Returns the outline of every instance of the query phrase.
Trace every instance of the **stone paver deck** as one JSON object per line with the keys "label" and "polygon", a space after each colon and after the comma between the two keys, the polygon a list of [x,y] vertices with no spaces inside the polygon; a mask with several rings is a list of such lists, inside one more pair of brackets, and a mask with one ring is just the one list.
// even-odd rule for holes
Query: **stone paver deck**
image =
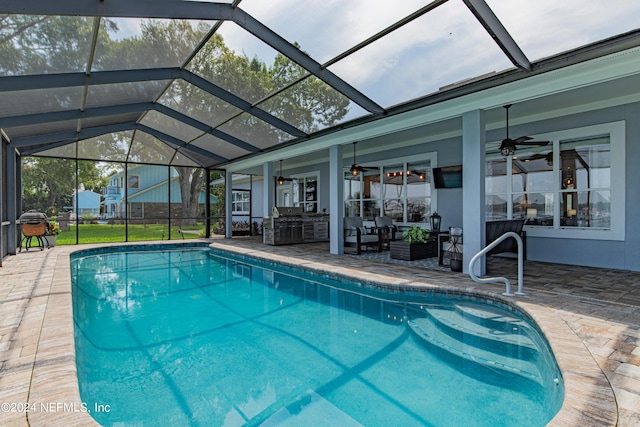
{"label": "stone paver deck", "polygon": [[[213,239],[214,245],[242,253],[321,270],[391,287],[402,286],[424,289],[438,288],[448,290],[473,292],[510,301],[529,313],[537,322],[548,338],[562,371],[566,389],[564,406],[549,425],[568,426],[613,426],[630,427],[640,425],[640,273],[625,271],[579,267],[525,261],[525,297],[503,297],[504,285],[482,285],[474,283],[465,275],[374,261],[351,255],[329,255],[327,244],[317,244],[275,247],[263,245],[253,238]],[[0,426],[46,426],[97,425],[83,407],[78,390],[75,363],[69,260],[70,252],[93,246],[58,246],[46,251],[31,250],[6,258],[0,274]],[[491,258],[488,264],[489,274],[505,276],[516,283],[516,265],[514,261]]]}

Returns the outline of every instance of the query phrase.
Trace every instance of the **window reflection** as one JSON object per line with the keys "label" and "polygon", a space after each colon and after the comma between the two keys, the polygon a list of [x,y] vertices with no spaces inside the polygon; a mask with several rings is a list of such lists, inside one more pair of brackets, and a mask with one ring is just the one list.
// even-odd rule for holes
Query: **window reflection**
{"label": "window reflection", "polygon": [[307,213],[315,213],[319,212],[318,205],[318,177],[315,173],[310,175],[293,179],[293,194],[294,206],[299,207],[299,206],[303,207],[303,211]]}
{"label": "window reflection", "polygon": [[485,180],[485,188],[487,193],[503,193],[507,191],[507,159],[503,157],[495,159],[491,159],[486,162],[485,171],[486,175]]}
{"label": "window reflection", "polygon": [[495,194],[486,196],[485,200],[487,213],[486,214],[486,221],[501,220],[508,219],[508,203],[507,199],[508,195],[504,194]]}
{"label": "window reflection", "polygon": [[520,155],[512,161],[512,187],[513,191],[547,191],[553,189],[553,170],[552,151],[549,149],[532,150],[526,154]]}
{"label": "window reflection", "polygon": [[611,185],[610,178],[610,153],[609,138],[606,136],[586,139],[561,141],[560,148],[560,157],[561,217],[561,226],[568,227],[611,228],[611,199],[609,189]]}
{"label": "window reflection", "polygon": [[[610,139],[609,135],[569,140],[555,141],[549,146],[520,150],[514,158],[500,157],[488,158],[486,164],[486,220],[514,218],[524,218],[528,226],[598,228],[611,229],[611,192]],[[554,151],[558,156],[558,162],[555,158]]]}
{"label": "window reflection", "polygon": [[377,216],[390,216],[394,222],[428,222],[428,218],[431,213],[431,168],[429,160],[418,163],[400,163],[378,167],[368,167],[355,177],[345,171],[345,216],[362,216],[366,219],[372,220]]}
{"label": "window reflection", "polygon": [[533,192],[514,196],[513,200],[512,219],[525,219],[527,225],[553,226],[554,222],[554,198],[552,192],[544,193],[534,193]]}

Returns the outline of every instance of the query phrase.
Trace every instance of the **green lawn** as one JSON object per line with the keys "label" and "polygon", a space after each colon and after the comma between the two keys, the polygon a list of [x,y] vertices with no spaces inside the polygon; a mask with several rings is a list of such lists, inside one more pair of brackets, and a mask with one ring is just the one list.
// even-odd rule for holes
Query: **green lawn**
{"label": "green lawn", "polygon": [[[79,224],[79,243],[125,242],[125,226],[113,224]],[[157,224],[144,225],[138,224],[130,224],[128,228],[129,241],[168,240],[168,229],[167,225]],[[58,236],[56,244],[61,245],[76,244],[76,229],[75,225],[71,225],[69,231],[61,232]],[[182,240],[183,236],[178,231],[179,229],[190,230],[197,230],[204,233],[204,225],[186,227],[171,226],[171,239],[177,239]],[[183,238],[188,239],[198,238],[200,236],[193,234],[185,234]]]}

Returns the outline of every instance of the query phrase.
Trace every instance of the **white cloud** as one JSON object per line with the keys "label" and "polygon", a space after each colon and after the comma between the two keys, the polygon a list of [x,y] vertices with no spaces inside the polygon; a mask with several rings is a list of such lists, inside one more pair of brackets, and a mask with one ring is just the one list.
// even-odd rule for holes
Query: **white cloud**
{"label": "white cloud", "polygon": [[486,0],[489,5],[530,59],[535,60],[635,29],[640,28],[640,2],[636,0],[562,0],[538,0],[534,2],[523,0]]}
{"label": "white cloud", "polygon": [[[445,85],[493,71],[500,71],[512,65],[460,0],[451,0],[422,17],[334,65],[330,69],[345,80],[385,106],[427,94]],[[394,3],[378,0],[329,0],[321,1],[279,0],[243,0],[239,6],[290,42],[296,42],[318,62],[323,63],[352,47],[427,4],[424,0],[410,0]],[[640,27],[640,0],[486,0],[530,59],[535,60]],[[271,63],[275,52],[233,24],[226,23],[221,27],[226,43],[235,50]]]}

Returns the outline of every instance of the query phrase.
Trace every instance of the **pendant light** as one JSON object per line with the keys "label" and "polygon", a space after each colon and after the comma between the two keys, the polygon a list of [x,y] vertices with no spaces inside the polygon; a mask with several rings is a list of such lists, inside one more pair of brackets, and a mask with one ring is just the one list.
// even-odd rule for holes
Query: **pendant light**
{"label": "pendant light", "polygon": [[278,186],[279,185],[283,185],[285,181],[285,179],[282,174],[282,164],[283,160],[281,158],[280,163],[280,173],[277,179]]}
{"label": "pendant light", "polygon": [[350,169],[350,173],[354,176],[356,176],[365,169],[362,166],[358,165],[356,161],[356,147],[357,141],[353,141],[353,163]]}

